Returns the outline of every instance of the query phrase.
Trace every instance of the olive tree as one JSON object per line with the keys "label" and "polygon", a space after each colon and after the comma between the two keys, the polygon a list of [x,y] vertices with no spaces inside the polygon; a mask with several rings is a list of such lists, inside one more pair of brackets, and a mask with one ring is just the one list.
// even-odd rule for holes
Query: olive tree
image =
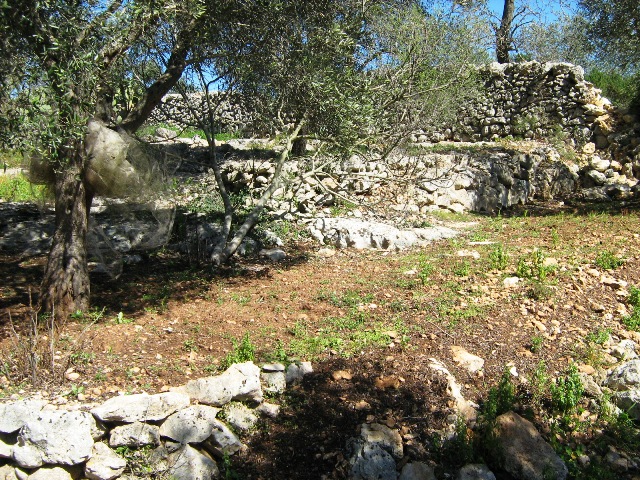
{"label": "olive tree", "polygon": [[[367,155],[375,152],[377,160],[382,160],[418,127],[454,114],[456,105],[475,84],[470,65],[480,56],[471,39],[475,32],[453,11],[427,11],[419,3],[395,0],[355,1],[333,0],[316,0],[307,2],[250,2],[245,4],[244,18],[261,19],[235,26],[216,41],[218,56],[203,54],[204,61],[195,63],[189,70],[192,78],[200,81],[210,114],[199,125],[206,135],[217,185],[225,209],[221,241],[215,246],[211,261],[217,264],[229,259],[249,231],[256,225],[267,201],[280,185],[284,164],[294,155],[305,157],[305,176],[316,175],[354,154]],[[208,93],[212,82],[242,96],[249,105],[254,118],[254,128],[278,133],[280,148],[272,181],[257,200],[251,212],[236,225],[234,211],[222,174],[215,146],[215,101]],[[295,150],[295,144],[303,144],[311,139],[315,147],[313,154]]]}
{"label": "olive tree", "polygon": [[[19,4],[0,4],[0,31],[4,48],[15,61],[0,63],[0,79],[2,83],[1,109],[7,125],[3,142],[25,149],[39,165],[40,174],[47,177],[55,197],[55,231],[41,287],[40,302],[41,307],[60,315],[89,307],[90,286],[86,243],[89,211],[96,188],[89,166],[98,135],[90,135],[89,126],[93,121],[94,131],[102,126],[130,133],[139,128],[162,97],[179,79],[187,63],[194,32],[205,22],[204,4],[198,0],[176,1],[103,1],[27,0]],[[133,47],[153,40],[154,33],[163,25],[172,25],[174,33],[173,43],[163,45],[165,62],[161,71],[144,89],[124,117],[117,115],[118,86],[125,72],[124,63]]]}

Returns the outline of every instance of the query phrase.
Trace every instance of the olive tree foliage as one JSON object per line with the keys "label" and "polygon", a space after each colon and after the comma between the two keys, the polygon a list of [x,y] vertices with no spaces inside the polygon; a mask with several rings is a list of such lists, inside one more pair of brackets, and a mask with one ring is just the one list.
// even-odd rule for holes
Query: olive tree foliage
{"label": "olive tree foliage", "polygon": [[[4,52],[10,52],[10,61],[0,62],[1,100],[0,109],[4,123],[2,141],[5,146],[21,148],[37,161],[40,176],[47,180],[55,196],[55,231],[41,288],[40,301],[42,308],[59,314],[88,309],[90,289],[87,255],[88,214],[96,190],[95,175],[91,175],[91,161],[102,127],[132,132],[140,126],[165,93],[177,81],[186,65],[194,30],[204,20],[204,4],[198,0],[127,1],[121,0],[27,0],[18,4],[0,3],[0,35]],[[122,97],[121,83],[126,73],[126,59],[133,46],[149,41],[158,27],[167,24],[175,26],[175,42],[164,52],[165,64],[155,79],[146,85],[138,99],[130,99],[130,108],[122,109],[117,99]]]}
{"label": "olive tree foliage", "polygon": [[588,71],[595,67],[596,61],[591,47],[586,36],[586,19],[577,12],[568,10],[558,15],[557,19],[547,23],[536,21],[524,27],[517,37],[515,43],[519,57],[542,62],[566,62],[581,66]]}
{"label": "olive tree foliage", "polygon": [[[218,189],[225,207],[222,239],[214,249],[212,260],[216,264],[228,260],[245,236],[257,223],[266,203],[281,184],[284,165],[292,156],[295,142],[313,142],[313,152],[301,152],[305,176],[325,174],[353,155],[373,155],[381,162],[415,130],[454,113],[459,102],[477,86],[471,66],[482,56],[473,40],[475,31],[457,10],[426,9],[417,2],[397,0],[346,1],[342,0],[314,0],[306,2],[257,1],[244,4],[243,18],[261,19],[229,28],[216,43],[217,55],[204,54],[205,61],[195,63],[189,71],[192,78],[198,80],[208,101],[209,116],[200,126],[206,134]],[[255,202],[253,210],[236,225],[233,207],[220,171],[220,161],[215,150],[215,100],[206,95],[213,81],[228,93],[243,95],[254,117],[254,129],[276,133],[281,145],[272,182]]]}
{"label": "olive tree foliage", "polygon": [[595,49],[598,58],[617,66],[623,71],[636,71],[640,65],[640,3],[636,0],[580,0],[579,5],[581,11],[586,19],[586,30],[588,37]]}

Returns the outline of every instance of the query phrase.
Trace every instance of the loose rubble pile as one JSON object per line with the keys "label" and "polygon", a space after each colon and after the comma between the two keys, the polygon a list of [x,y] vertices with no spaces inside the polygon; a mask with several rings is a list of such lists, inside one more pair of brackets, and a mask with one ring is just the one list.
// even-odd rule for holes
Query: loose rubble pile
{"label": "loose rubble pile", "polygon": [[263,393],[280,394],[289,385],[300,381],[304,375],[313,372],[310,363],[292,364],[287,368],[280,364],[269,364],[259,368],[251,362],[233,365],[221,375],[193,380],[168,392],[153,395],[141,394],[114,397],[99,405],[76,405],[74,409],[60,408],[39,399],[22,400],[0,405],[0,465],[0,480],[68,480],[82,478],[93,480],[110,480],[119,478],[127,471],[131,479],[136,478],[136,467],[125,460],[127,450],[146,449],[145,460],[151,470],[177,480],[201,480],[219,478],[218,461],[245,448],[234,431],[244,432],[255,426],[259,416],[272,417],[278,415],[279,406],[263,402]]}

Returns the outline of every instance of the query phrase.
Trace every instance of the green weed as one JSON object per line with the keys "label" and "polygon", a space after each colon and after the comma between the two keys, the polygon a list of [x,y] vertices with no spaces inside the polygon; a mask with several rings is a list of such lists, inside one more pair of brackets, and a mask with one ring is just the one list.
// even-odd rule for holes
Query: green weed
{"label": "green weed", "polygon": [[114,320],[114,323],[119,324],[129,324],[134,322],[134,320],[129,318],[125,317],[123,312],[119,312],[116,316]]}
{"label": "green weed", "polygon": [[489,421],[495,420],[498,416],[513,410],[516,399],[516,391],[509,368],[506,367],[497,386],[490,389],[488,398],[483,407],[483,412]]}
{"label": "green weed", "polygon": [[628,303],[633,307],[632,313],[622,319],[622,323],[630,330],[636,331],[640,331],[640,288],[634,287],[636,286],[631,286],[629,290],[629,294]]}
{"label": "green weed", "polygon": [[456,264],[453,269],[453,272],[456,276],[465,277],[469,276],[471,269],[471,265],[469,261],[464,261]]}
{"label": "green weed", "polygon": [[532,353],[539,353],[542,349],[544,341],[544,337],[540,336],[541,335],[537,335],[533,337],[532,337],[529,348]]}
{"label": "green weed", "polygon": [[248,333],[243,336],[241,340],[233,339],[232,342],[232,351],[227,354],[220,364],[220,367],[225,370],[234,364],[246,362],[255,360],[255,347],[251,341],[249,334]]}
{"label": "green weed", "polygon": [[609,250],[605,250],[600,253],[595,260],[595,264],[600,267],[606,270],[610,270],[615,269],[623,265],[625,262],[624,260],[616,256]]}
{"label": "green weed", "polygon": [[565,376],[556,378],[555,383],[550,383],[550,389],[552,406],[559,412],[566,413],[573,412],[581,400],[584,392],[584,389],[576,366],[573,363],[569,368]]}
{"label": "green weed", "polygon": [[611,332],[611,328],[598,328],[594,331],[589,333],[585,336],[585,341],[589,343],[593,343],[598,345],[602,345],[607,342],[610,338]]}

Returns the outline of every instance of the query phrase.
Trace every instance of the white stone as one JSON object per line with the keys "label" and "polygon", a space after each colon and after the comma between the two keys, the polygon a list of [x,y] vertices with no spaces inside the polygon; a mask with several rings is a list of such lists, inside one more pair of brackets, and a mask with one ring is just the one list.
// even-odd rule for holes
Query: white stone
{"label": "white stone", "polygon": [[0,467],[0,480],[18,480],[18,477],[16,476],[14,467],[9,465],[5,465]]}
{"label": "white stone", "polygon": [[220,375],[193,380],[180,387],[173,388],[172,391],[182,393],[203,404],[217,406],[222,406],[233,400],[254,402],[258,403],[262,401],[263,395],[260,380],[260,368],[251,362],[246,362],[239,364],[235,364]]}
{"label": "white stone", "polygon": [[451,350],[454,361],[471,373],[475,373],[482,369],[484,365],[484,360],[477,356],[472,354],[462,347],[458,346],[452,346]]}
{"label": "white stone", "polygon": [[175,392],[160,393],[162,394],[150,395],[146,394],[126,395],[111,398],[99,406],[91,410],[91,413],[103,422],[125,422],[130,423],[138,421],[142,422],[147,421],[158,421],[166,418],[177,410],[184,408],[190,404],[190,400],[188,396],[184,394]]}
{"label": "white stone", "polygon": [[121,476],[126,466],[126,461],[112,450],[105,443],[99,442],[94,444],[92,456],[86,464],[84,472],[86,477],[90,480],[112,480]]}
{"label": "white stone", "polygon": [[313,372],[312,366],[310,362],[302,362],[298,364],[293,363],[288,366],[286,372],[286,381],[287,385],[292,384],[298,383],[302,380],[304,376]]}
{"label": "white stone", "polygon": [[109,445],[112,447],[124,446],[135,447],[139,447],[147,445],[160,445],[160,440],[159,427],[155,425],[151,425],[140,422],[136,422],[119,426],[112,429],[110,433]]}
{"label": "white stone", "polygon": [[271,393],[278,394],[284,392],[286,388],[286,377],[285,372],[281,371],[277,372],[261,372],[261,379],[263,386],[264,391]]}
{"label": "white stone", "polygon": [[60,467],[44,467],[39,469],[28,477],[29,480],[73,480],[73,476],[69,472],[64,469]]}
{"label": "white stone", "polygon": [[87,412],[53,410],[55,411],[41,411],[37,416],[27,421],[20,431],[17,444],[13,447],[13,459],[23,468],[35,468],[45,464],[76,465],[85,461],[91,456],[92,448],[94,443],[91,432],[95,425],[95,419]]}
{"label": "white stone", "polygon": [[25,424],[27,420],[32,418],[38,414],[47,403],[47,402],[39,400],[24,400],[6,404],[0,404],[0,433],[12,433],[17,431]]}
{"label": "white stone", "polygon": [[174,480],[209,480],[219,478],[219,470],[215,462],[210,458],[189,445],[187,445],[169,455],[168,459],[169,467],[167,474]]}
{"label": "white stone", "polygon": [[640,388],[640,359],[634,359],[617,367],[609,373],[605,382],[605,385],[613,390],[620,391],[629,390],[635,388]]}
{"label": "white stone", "polygon": [[[233,403],[225,406],[225,416],[226,422],[230,425],[237,431],[249,431],[254,427],[258,420],[258,418],[253,411],[246,406],[240,403]],[[281,374],[284,380],[284,375],[282,372]]]}
{"label": "white stone", "polygon": [[212,429],[218,423],[216,417],[220,409],[205,405],[194,405],[173,414],[161,425],[159,433],[162,437],[169,438],[175,441],[183,444],[194,443],[200,443],[206,440],[211,434]]}
{"label": "white stone", "polygon": [[360,436],[367,444],[377,444],[382,448],[393,456],[397,461],[403,457],[403,444],[402,439],[399,433],[382,424],[373,423],[371,424],[362,424]]}

